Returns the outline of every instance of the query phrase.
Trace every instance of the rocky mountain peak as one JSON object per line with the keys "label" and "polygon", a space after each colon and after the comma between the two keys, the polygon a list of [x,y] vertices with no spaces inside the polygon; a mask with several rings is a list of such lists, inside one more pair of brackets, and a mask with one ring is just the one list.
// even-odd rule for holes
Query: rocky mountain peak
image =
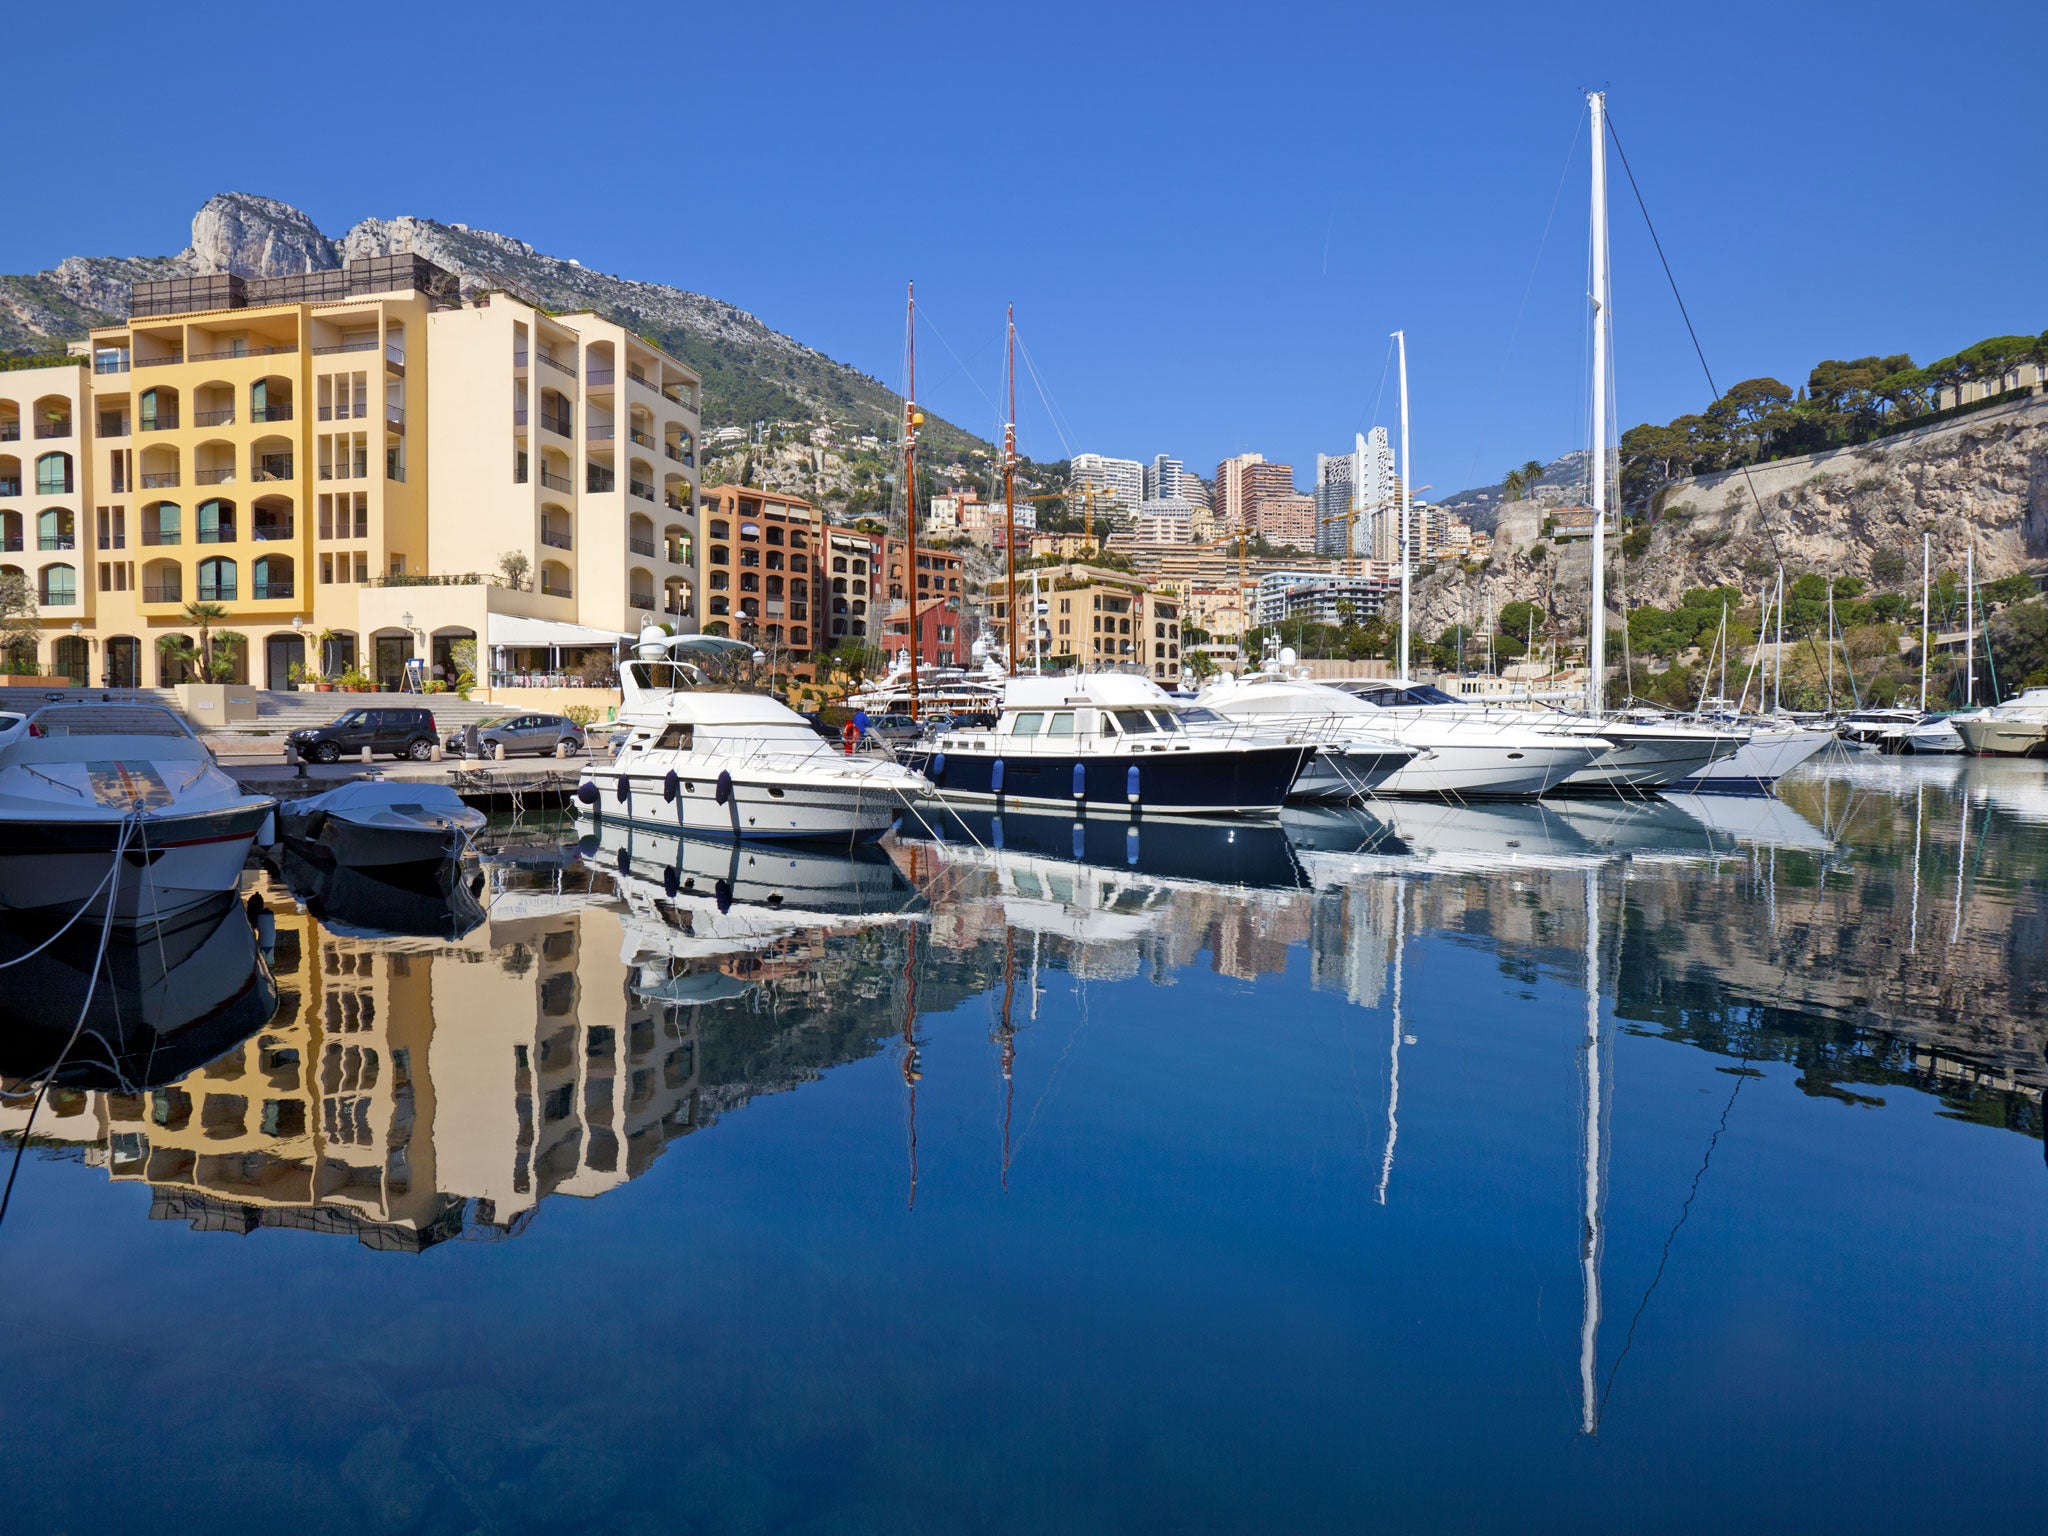
{"label": "rocky mountain peak", "polygon": [[305,212],[286,203],[253,194],[233,192],[214,195],[198,210],[192,221],[192,243],[187,255],[195,274],[230,273],[245,277],[278,277],[339,268],[343,261],[336,247]]}

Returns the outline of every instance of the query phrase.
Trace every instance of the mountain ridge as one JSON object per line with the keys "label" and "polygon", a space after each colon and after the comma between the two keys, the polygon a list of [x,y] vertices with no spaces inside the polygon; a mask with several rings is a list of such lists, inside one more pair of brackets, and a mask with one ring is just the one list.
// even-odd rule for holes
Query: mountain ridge
{"label": "mountain ridge", "polygon": [[[608,274],[542,252],[516,236],[410,215],[358,219],[338,240],[324,232],[310,216],[289,203],[251,193],[229,192],[210,197],[193,217],[191,245],[169,256],[69,256],[44,272],[0,276],[0,349],[46,351],[83,337],[89,328],[126,319],[129,283],[163,278],[228,272],[247,277],[280,276],[335,268],[354,258],[412,252],[453,273],[466,293],[507,285],[554,311],[592,310],[643,334],[697,370],[703,378],[706,428],[766,419],[826,424],[889,438],[900,424],[901,397],[873,377],[805,345],[731,303],[678,287]],[[983,440],[933,416],[925,428],[926,441],[941,454],[988,446]]]}

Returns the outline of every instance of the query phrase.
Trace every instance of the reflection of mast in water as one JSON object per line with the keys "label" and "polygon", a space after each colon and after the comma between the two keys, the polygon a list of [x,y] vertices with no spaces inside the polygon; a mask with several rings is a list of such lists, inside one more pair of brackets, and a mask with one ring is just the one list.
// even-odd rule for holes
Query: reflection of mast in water
{"label": "reflection of mast in water", "polygon": [[[917,926],[913,924],[906,929],[905,992],[904,1018],[901,1039],[903,1049],[901,1070],[907,1093],[907,1142],[909,1179],[907,1206],[914,1209],[918,1178],[916,1111],[917,1085],[921,1079],[920,1044],[915,1032]],[[911,848],[912,881],[916,880],[917,849]]]}
{"label": "reflection of mast in water", "polygon": [[1968,794],[1966,789],[1960,797],[1958,854],[1951,944],[1959,942],[1963,902],[1963,892],[1967,843],[1967,828],[1969,805]]}
{"label": "reflection of mast in water", "polygon": [[1014,988],[1014,929],[1005,924],[1004,982],[1002,1002],[997,1030],[1003,1091],[1001,1182],[1007,1192],[1007,1177],[1011,1159],[1011,1134],[1014,1093],[1015,1031],[1011,1016]]}
{"label": "reflection of mast in water", "polygon": [[1405,882],[1397,878],[1395,886],[1395,925],[1392,952],[1392,1026],[1386,1139],[1376,1201],[1383,1207],[1386,1203],[1398,1132],[1399,1064],[1404,1025],[1402,1009],[1405,936]]}
{"label": "reflection of mast in water", "polygon": [[1915,829],[1911,911],[1911,926],[1909,934],[1909,953],[1917,952],[1917,929],[1920,892],[1920,868],[1924,811],[1924,783],[1916,786]]}
{"label": "reflection of mast in water", "polygon": [[1583,1194],[1581,1256],[1583,1299],[1580,1357],[1582,1401],[1582,1433],[1598,1433],[1598,1402],[1596,1394],[1597,1343],[1601,1314],[1601,1263],[1604,1249],[1603,1130],[1605,1084],[1601,1060],[1601,1044],[1598,879],[1597,866],[1586,873],[1586,1030],[1583,1048],[1584,1064]]}

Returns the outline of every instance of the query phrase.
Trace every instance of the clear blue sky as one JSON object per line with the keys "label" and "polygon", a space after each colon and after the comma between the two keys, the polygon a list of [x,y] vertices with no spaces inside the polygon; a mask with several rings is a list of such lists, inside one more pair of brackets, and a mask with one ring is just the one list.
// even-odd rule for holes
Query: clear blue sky
{"label": "clear blue sky", "polygon": [[[501,230],[597,268],[711,293],[892,384],[900,379],[902,281],[915,276],[925,313],[921,397],[968,427],[990,431],[1006,300],[1066,421],[1064,442],[1027,382],[1020,414],[1025,452],[1179,456],[1208,474],[1222,455],[1254,449],[1295,464],[1297,481],[1394,405],[1379,394],[1389,330],[1409,331],[1417,482],[1450,491],[1584,442],[1585,86],[1602,84],[1721,384],[1766,372],[1798,385],[1814,359],[1904,349],[1923,362],[1987,335],[2048,328],[2048,201],[2039,196],[2040,78],[2048,12],[2020,4],[1464,5],[1097,3],[1075,5],[549,5],[349,13],[294,6],[166,14],[161,6],[26,7],[9,20],[10,51],[53,87],[16,115],[12,216],[0,221],[0,271],[37,270],[68,254],[166,252],[185,245],[192,210],[218,189],[256,191],[303,206],[333,235],[362,216],[410,213]],[[1617,370],[1623,420],[1663,419],[1705,403],[1705,387],[1623,183],[1615,191]]]}

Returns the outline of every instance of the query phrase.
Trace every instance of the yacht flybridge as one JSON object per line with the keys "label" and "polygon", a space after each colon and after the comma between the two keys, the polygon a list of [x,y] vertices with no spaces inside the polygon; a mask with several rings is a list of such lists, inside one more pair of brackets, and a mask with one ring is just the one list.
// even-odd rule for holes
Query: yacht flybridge
{"label": "yacht flybridge", "polygon": [[0,712],[0,908],[16,911],[59,910],[104,915],[111,901],[115,920],[124,924],[156,922],[233,890],[255,836],[277,805],[272,797],[248,794],[218,767],[208,749],[177,714],[157,704],[59,702],[25,712]]}
{"label": "yacht flybridge", "polygon": [[613,764],[587,766],[577,792],[581,816],[738,840],[869,841],[887,832],[905,807],[933,793],[925,777],[883,756],[844,753],[796,713],[768,696],[704,687],[702,671],[680,656],[725,642],[694,636],[671,638],[651,626],[620,670],[623,703],[618,720],[630,733]]}
{"label": "yacht flybridge", "polygon": [[1015,678],[1007,684],[996,729],[951,731],[920,744],[907,758],[929,778],[941,800],[1129,813],[1219,816],[1277,814],[1304,766],[1318,754],[1317,745],[1249,729],[1194,730],[1185,718],[1186,706],[1145,677],[1104,673],[1054,678]]}

